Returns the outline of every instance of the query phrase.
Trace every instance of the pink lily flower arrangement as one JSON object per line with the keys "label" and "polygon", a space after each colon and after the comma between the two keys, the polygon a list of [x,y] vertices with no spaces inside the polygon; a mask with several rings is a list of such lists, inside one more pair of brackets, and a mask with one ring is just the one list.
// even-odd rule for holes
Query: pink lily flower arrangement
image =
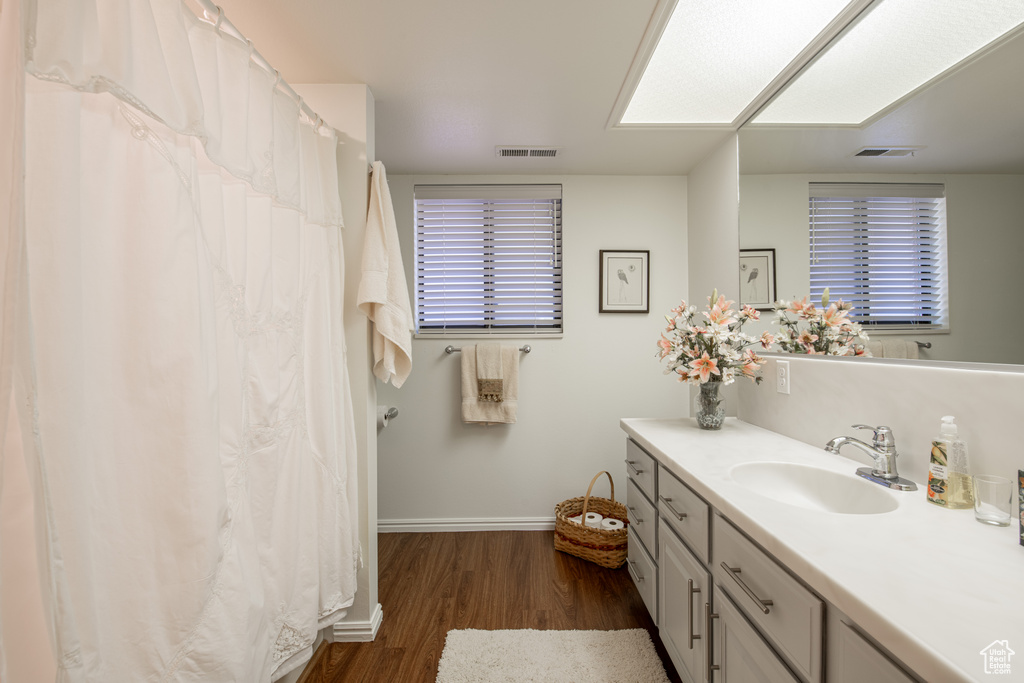
{"label": "pink lily flower arrangement", "polygon": [[758,383],[763,380],[758,371],[765,360],[748,347],[758,344],[767,349],[774,339],[768,332],[759,339],[743,333],[740,328],[749,320],[758,320],[759,312],[746,304],[738,311],[732,308],[733,303],[718,295],[717,288],[708,299],[707,310],[701,313],[702,320],[698,319],[696,306],[687,306],[685,300],[666,317],[668,325],[658,342],[659,358],[667,361],[666,374],[675,374],[680,382],[703,384],[710,382],[732,383],[738,375]]}
{"label": "pink lily flower arrangement", "polygon": [[[808,301],[808,297],[792,302],[781,300],[775,303],[776,321],[781,327],[780,334],[775,339],[785,352],[813,355],[853,356],[870,356],[864,345],[870,339],[859,324],[849,319],[849,313],[853,305],[844,301],[830,302],[829,291],[826,287],[822,297],[820,309]],[[800,328],[800,322],[806,323],[804,329]]]}

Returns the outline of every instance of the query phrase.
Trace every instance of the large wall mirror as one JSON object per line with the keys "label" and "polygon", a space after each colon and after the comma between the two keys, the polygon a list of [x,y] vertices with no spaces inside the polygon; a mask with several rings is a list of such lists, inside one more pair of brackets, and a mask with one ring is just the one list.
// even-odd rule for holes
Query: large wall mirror
{"label": "large wall mirror", "polygon": [[[834,127],[770,127],[753,123],[740,129],[740,249],[774,250],[777,298],[789,299],[809,294],[810,255],[808,185],[817,182],[866,183],[939,183],[944,186],[947,236],[949,331],[945,333],[884,335],[869,331],[873,339],[903,337],[908,343],[919,342],[921,360],[1024,364],[1024,140],[1024,32],[1016,34],[940,80],[929,85],[860,126]],[[895,150],[880,156],[855,156],[865,148]]]}

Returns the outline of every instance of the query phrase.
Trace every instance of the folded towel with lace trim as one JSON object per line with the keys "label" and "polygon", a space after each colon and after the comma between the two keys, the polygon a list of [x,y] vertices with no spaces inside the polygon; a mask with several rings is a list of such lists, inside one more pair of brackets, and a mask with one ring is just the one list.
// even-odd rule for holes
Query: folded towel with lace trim
{"label": "folded towel with lace trim", "polygon": [[500,402],[504,401],[503,376],[501,346],[497,344],[481,344],[475,346],[476,360],[477,394],[477,400],[485,402]]}
{"label": "folded towel with lace trim", "polygon": [[516,423],[518,390],[518,370],[519,354],[518,347],[509,345],[482,344],[474,346],[465,346],[462,350],[462,405],[463,421],[469,423]]}

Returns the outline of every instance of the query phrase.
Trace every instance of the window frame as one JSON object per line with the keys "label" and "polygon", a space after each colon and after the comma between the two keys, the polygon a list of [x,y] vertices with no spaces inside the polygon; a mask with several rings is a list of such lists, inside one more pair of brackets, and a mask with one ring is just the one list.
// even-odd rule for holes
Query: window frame
{"label": "window frame", "polygon": [[[564,261],[562,249],[562,184],[531,184],[469,184],[416,184],[413,192],[415,258],[414,267],[414,334],[416,338],[502,337],[507,338],[561,338],[564,331]],[[462,247],[464,257],[479,258],[480,275],[462,275],[464,293],[452,297],[451,307],[485,307],[481,315],[462,324],[447,319],[445,297],[456,285],[437,281],[438,273],[429,273],[428,265],[433,262],[438,272],[447,266],[451,247],[435,245],[448,226],[435,218],[445,210],[440,203],[469,210],[461,225],[451,227],[464,241],[479,242],[473,247]],[[524,279],[522,269],[517,273],[509,260],[534,264],[534,280]],[[502,318],[511,319],[515,315],[507,311],[514,306],[524,310],[522,321],[532,318],[533,322],[502,322]],[[501,216],[497,207],[516,207],[520,212]],[[508,300],[501,302],[495,292],[507,292],[506,299],[518,298],[518,305]],[[533,233],[533,243],[526,244],[521,233]],[[549,325],[538,320],[544,315],[551,316]],[[550,259],[548,264],[539,269],[542,257]],[[526,205],[532,205],[536,215],[530,216]],[[525,219],[534,221],[533,225],[525,227]],[[495,236],[505,234],[505,244]],[[533,292],[535,302],[526,301]],[[536,211],[536,206],[545,206],[544,211]],[[479,239],[472,233],[479,227]],[[471,222],[478,220],[484,221],[479,226]],[[505,262],[505,269],[494,265]]]}
{"label": "window frame", "polygon": [[[831,300],[843,299],[855,305],[849,316],[871,334],[949,333],[949,281],[945,189],[942,183],[856,183],[812,182],[808,184],[809,254],[809,292],[812,303],[817,303],[825,288],[829,287]],[[829,282],[828,267],[819,263],[821,253],[828,254],[836,264],[832,277],[843,280]],[[887,310],[907,316],[890,321],[881,319]],[[883,267],[891,287],[887,293],[879,274]],[[908,286],[909,276],[914,274],[918,278]],[[823,215],[829,215],[834,220],[822,220]],[[832,214],[821,214],[822,210],[832,210]]]}

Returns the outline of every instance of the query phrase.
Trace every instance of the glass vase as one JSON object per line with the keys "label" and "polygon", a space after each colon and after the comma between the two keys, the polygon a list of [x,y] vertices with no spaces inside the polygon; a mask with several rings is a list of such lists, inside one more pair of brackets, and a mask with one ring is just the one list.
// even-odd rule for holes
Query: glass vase
{"label": "glass vase", "polygon": [[721,429],[725,418],[724,398],[720,393],[722,382],[708,382],[700,385],[695,401],[695,417],[698,425],[701,429],[716,430]]}

